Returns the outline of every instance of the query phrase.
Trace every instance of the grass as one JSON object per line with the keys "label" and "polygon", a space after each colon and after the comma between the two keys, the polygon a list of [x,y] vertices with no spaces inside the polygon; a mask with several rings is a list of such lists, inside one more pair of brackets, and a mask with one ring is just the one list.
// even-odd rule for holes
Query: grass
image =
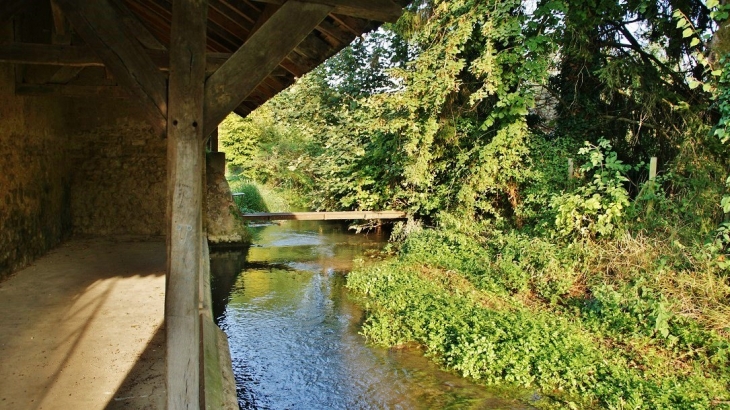
{"label": "grass", "polygon": [[230,177],[229,182],[232,193],[243,193],[243,197],[235,197],[238,206],[244,213],[261,212],[287,212],[291,210],[290,203],[291,199],[286,197],[291,195],[268,186],[257,182],[235,177]]}
{"label": "grass", "polygon": [[465,232],[450,227],[413,233],[405,240],[396,259],[352,272],[347,284],[369,311],[363,332],[373,343],[389,346],[416,342],[441,365],[489,385],[513,385],[540,389],[545,398],[534,404],[544,408],[670,408],[683,409],[730,408],[730,313],[728,305],[730,290],[727,272],[717,268],[714,255],[700,246],[685,246],[673,240],[628,234],[618,239],[595,242],[558,243],[545,238],[488,230]]}

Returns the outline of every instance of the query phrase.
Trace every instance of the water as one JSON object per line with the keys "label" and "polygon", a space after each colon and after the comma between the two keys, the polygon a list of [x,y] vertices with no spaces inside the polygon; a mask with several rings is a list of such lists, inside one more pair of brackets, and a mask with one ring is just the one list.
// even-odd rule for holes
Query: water
{"label": "water", "polygon": [[289,223],[256,228],[255,244],[247,252],[229,252],[213,253],[211,263],[213,274],[214,310],[220,325],[229,338],[240,407],[246,409],[522,409],[532,408],[517,400],[506,398],[437,367],[414,348],[385,349],[369,346],[359,332],[365,313],[349,299],[345,285],[345,276],[352,268],[354,258],[369,260],[376,250],[381,248],[387,239],[381,235],[355,235],[340,225],[325,223]]}

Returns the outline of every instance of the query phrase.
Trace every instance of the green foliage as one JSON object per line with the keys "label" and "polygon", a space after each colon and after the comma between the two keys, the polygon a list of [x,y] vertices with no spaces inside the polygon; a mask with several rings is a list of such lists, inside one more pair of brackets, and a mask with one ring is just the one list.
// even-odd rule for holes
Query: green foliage
{"label": "green foliage", "polygon": [[547,137],[537,133],[531,140],[529,149],[532,165],[529,175],[525,182],[521,192],[521,199],[515,212],[515,219],[521,227],[541,235],[546,235],[554,230],[555,218],[555,211],[550,205],[553,197],[558,193],[573,188],[574,181],[568,180],[568,158],[572,158],[579,148],[573,140],[564,138]]}
{"label": "green foliage", "polygon": [[[635,274],[631,280],[611,284],[616,275],[633,275],[622,268],[608,276],[596,265],[594,245],[568,248],[532,237],[489,230],[467,233],[444,228],[411,234],[403,245],[399,259],[357,270],[348,276],[348,287],[359,296],[369,312],[363,332],[372,342],[388,346],[410,343],[422,345],[428,354],[445,366],[487,384],[534,386],[563,406],[582,408],[710,408],[729,397],[730,367],[730,343],[727,338],[680,311],[676,303],[668,297],[672,290],[661,285],[654,275]],[[657,261],[648,255],[655,267],[646,262],[642,266],[648,269],[666,269],[668,261]],[[538,406],[550,407],[551,403],[537,402]]]}
{"label": "green foliage", "polygon": [[236,204],[243,213],[266,212],[287,212],[291,211],[287,194],[271,188],[266,185],[238,177],[228,178],[232,193],[243,193],[244,195],[235,197]]}
{"label": "green foliage", "polygon": [[[728,274],[730,234],[723,215],[730,207],[725,184],[729,167],[726,130],[730,115],[727,61],[711,54],[714,26],[710,18],[725,19],[729,6],[697,0],[539,1],[531,8],[518,1],[474,0],[415,0],[400,23],[362,39],[245,119],[230,119],[220,137],[237,171],[253,184],[240,188],[252,191],[248,208],[275,210],[272,205],[255,200],[257,190],[265,200],[267,186],[295,192],[313,209],[403,209],[413,218],[393,231],[401,251],[399,259],[353,273],[348,283],[369,309],[364,334],[376,343],[390,345],[416,342],[442,364],[485,383],[535,386],[565,408],[728,408],[730,315]],[[660,158],[660,176],[649,182],[645,164],[652,155]],[[573,158],[580,168],[576,179],[567,178],[567,159]],[[435,222],[440,229],[422,229]]]}
{"label": "green foliage", "polygon": [[406,262],[420,263],[443,270],[460,272],[480,289],[511,294],[530,292],[554,304],[568,293],[577,280],[579,275],[575,268],[577,256],[573,250],[560,247],[540,239],[514,233],[505,235],[493,230],[487,230],[479,234],[467,234],[449,229],[425,231],[409,237],[402,245],[402,260]]}
{"label": "green foliage", "polygon": [[611,144],[606,140],[600,139],[597,146],[589,143],[578,152],[586,157],[586,161],[580,168],[586,181],[573,192],[559,195],[554,198],[551,205],[558,211],[555,222],[557,233],[562,236],[593,239],[598,236],[609,237],[619,232],[626,216],[626,209],[629,204],[629,195],[624,185],[628,180],[624,175],[633,168],[617,158],[617,153],[611,150]]}

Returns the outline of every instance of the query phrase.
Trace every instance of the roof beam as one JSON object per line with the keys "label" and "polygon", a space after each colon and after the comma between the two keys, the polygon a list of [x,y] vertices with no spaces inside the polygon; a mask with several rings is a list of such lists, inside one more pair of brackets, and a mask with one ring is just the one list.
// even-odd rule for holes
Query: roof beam
{"label": "roof beam", "polygon": [[12,43],[10,44],[0,44],[0,62],[4,63],[23,64],[33,64],[83,67],[84,66],[103,66],[103,62],[89,47],[83,46],[49,45],[43,44],[21,43]]}
{"label": "roof beam", "polygon": [[328,57],[334,54],[335,50],[330,47],[329,44],[322,40],[316,35],[312,33],[305,38],[295,49],[297,52],[314,60],[323,61]]}
{"label": "roof beam", "polygon": [[255,32],[259,30],[268,19],[278,10],[279,6],[272,4],[266,4],[260,13],[257,20],[252,27],[248,35],[245,40],[251,37]]}
{"label": "roof beam", "polygon": [[[395,22],[399,19],[403,12],[402,7],[394,3],[390,0],[301,0],[304,2],[315,4],[327,5],[333,7],[332,13],[344,15],[371,20],[386,22]],[[256,1],[273,4],[282,5],[288,0],[256,0]]]}
{"label": "roof beam", "polygon": [[[23,43],[12,43],[10,44],[0,44],[0,63],[48,65],[75,67],[102,67],[105,63],[87,46],[77,46],[55,45]],[[158,69],[165,71],[169,71],[169,52],[161,50],[145,50]],[[207,72],[211,73],[218,69],[233,54],[229,53],[206,53]]]}
{"label": "roof beam", "polygon": [[351,42],[353,39],[352,35],[346,31],[329,22],[325,20],[317,27],[317,30],[324,35],[333,38],[337,42],[337,46],[342,46]]}
{"label": "roof beam", "polygon": [[130,31],[145,48],[156,50],[166,50],[166,47],[156,38],[130,9],[123,4],[121,0],[111,0],[113,6],[115,6],[121,17],[124,23]]}
{"label": "roof beam", "polygon": [[67,21],[56,1],[57,0],[51,0],[50,2],[53,20],[53,25],[52,40],[53,44],[60,44],[71,45],[71,32]]}
{"label": "roof beam", "polygon": [[359,37],[368,30],[369,22],[364,20],[345,15],[338,14],[334,14],[331,16],[333,20],[341,25],[346,29],[350,31],[354,36]]}
{"label": "roof beam", "polygon": [[243,46],[206,81],[205,92],[205,108],[204,135],[209,135],[225,117],[244,101],[247,96],[287,57],[332,10],[332,6],[289,0],[268,20],[251,37]]}
{"label": "roof beam", "polygon": [[85,86],[52,84],[16,84],[15,91],[15,95],[34,96],[46,96],[51,95],[75,98],[87,98],[102,97],[112,99],[129,99],[129,93],[121,87],[117,86]]}
{"label": "roof beam", "polygon": [[165,132],[167,113],[167,84],[164,76],[142,46],[126,27],[119,13],[105,0],[57,0],[58,4],[79,35],[104,63],[114,76],[117,82],[138,98],[156,130],[161,134]]}

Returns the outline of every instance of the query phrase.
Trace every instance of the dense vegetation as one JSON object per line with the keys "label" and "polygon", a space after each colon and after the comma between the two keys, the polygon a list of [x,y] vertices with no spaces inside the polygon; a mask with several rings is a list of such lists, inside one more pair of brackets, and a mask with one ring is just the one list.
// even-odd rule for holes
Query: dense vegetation
{"label": "dense vegetation", "polygon": [[[726,183],[729,174],[730,68],[723,55],[730,49],[723,26],[730,8],[714,0],[602,1],[423,0],[414,2],[399,23],[363,38],[247,118],[228,118],[221,140],[241,178],[298,195],[304,206],[315,209],[406,209],[413,218],[394,229],[391,260],[352,272],[347,284],[369,309],[364,333],[372,342],[388,346],[414,344],[445,366],[488,384],[509,384],[539,389],[544,399],[535,404],[545,407],[598,408],[730,408],[730,224],[726,222],[730,206]],[[649,157],[659,158],[659,177],[649,181]],[[569,176],[569,158],[576,166]]]}

